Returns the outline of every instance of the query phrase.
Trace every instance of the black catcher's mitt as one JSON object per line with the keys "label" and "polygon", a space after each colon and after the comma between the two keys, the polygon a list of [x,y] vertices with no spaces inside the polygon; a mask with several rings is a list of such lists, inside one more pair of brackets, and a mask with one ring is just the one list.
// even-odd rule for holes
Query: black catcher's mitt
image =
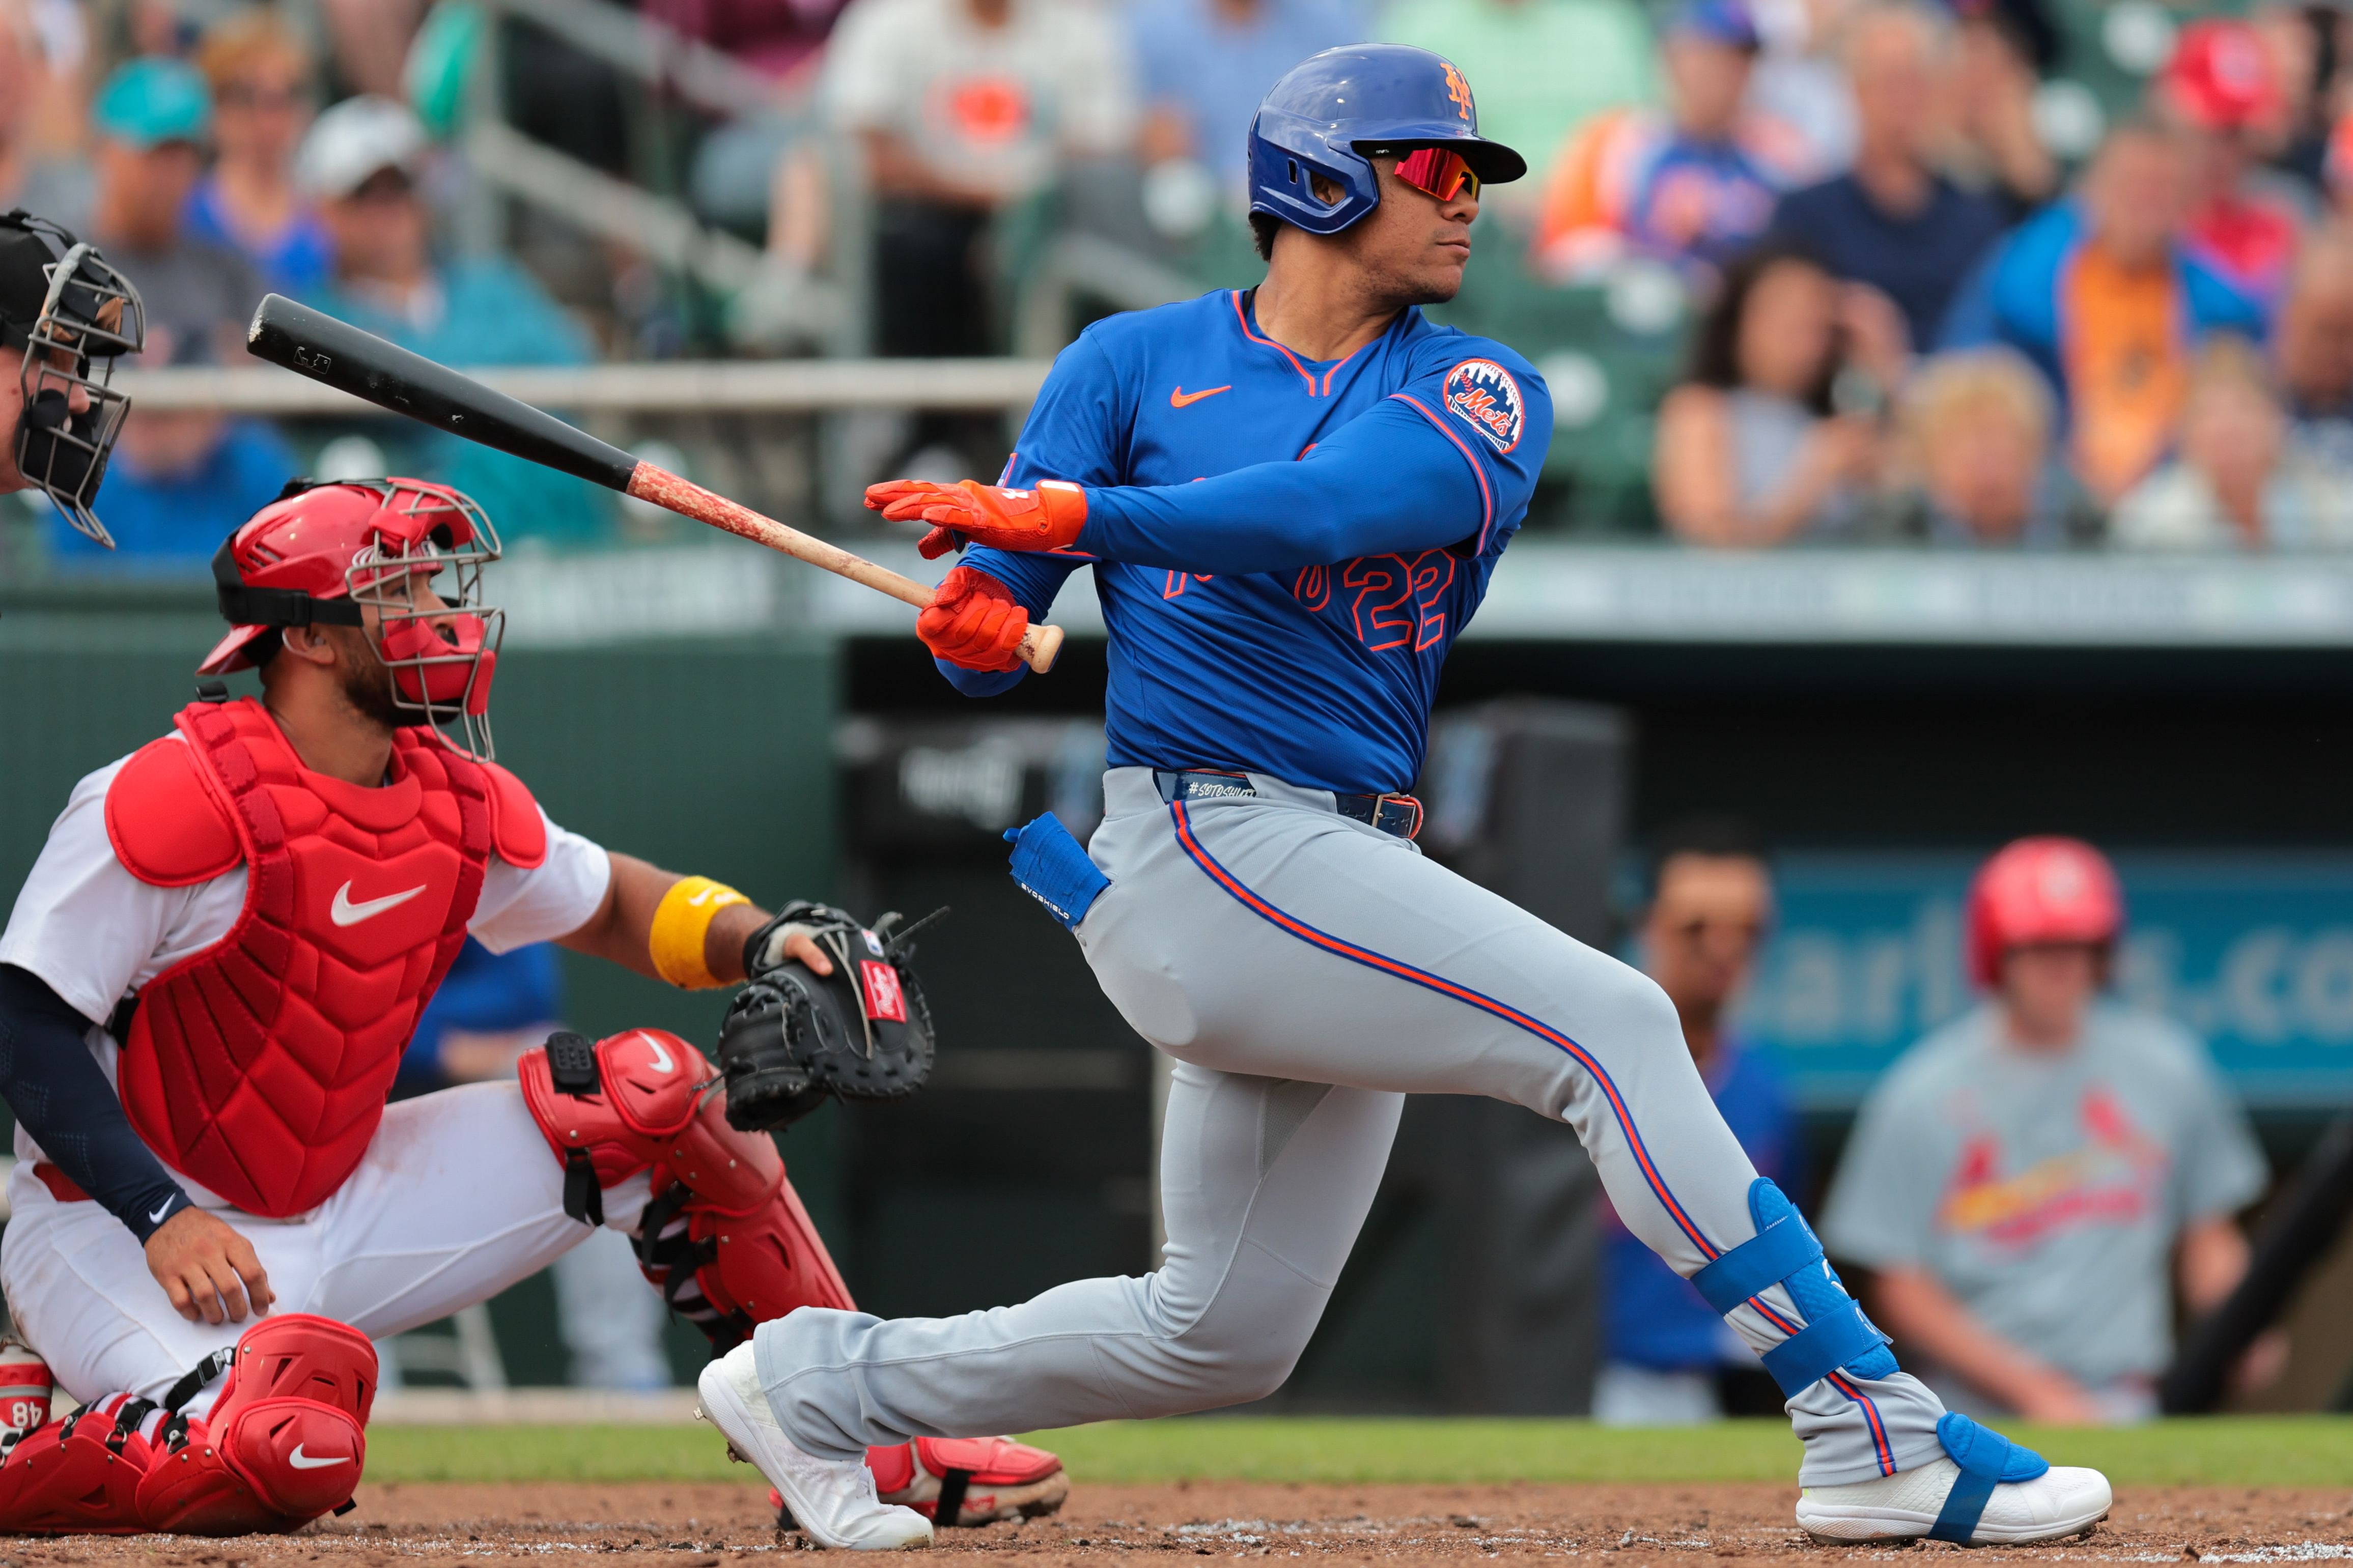
{"label": "black catcher's mitt", "polygon": [[[744,958],[750,982],[731,1004],[715,1052],[727,1090],[727,1121],[739,1131],[779,1130],[814,1111],[830,1093],[852,1100],[897,1100],[912,1094],[926,1081],[935,1058],[933,1021],[912,964],[912,936],[945,910],[902,927],[898,913],[885,914],[871,930],[839,909],[803,900],[792,902],[747,941]],[[833,961],[833,974],[822,977],[782,953],[786,939],[795,929],[808,934]]]}

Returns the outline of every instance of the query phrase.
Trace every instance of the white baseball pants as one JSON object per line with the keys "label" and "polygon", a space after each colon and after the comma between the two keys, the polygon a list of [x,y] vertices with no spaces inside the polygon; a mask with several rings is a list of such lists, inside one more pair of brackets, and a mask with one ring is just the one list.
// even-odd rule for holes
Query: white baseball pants
{"label": "white baseball pants", "polygon": [[[564,1172],[526,1108],[515,1081],[470,1084],[392,1104],[354,1174],[322,1205],[290,1219],[269,1219],[224,1206],[212,1209],[250,1241],[278,1298],[272,1311],[307,1311],[339,1320],[377,1341],[447,1316],[538,1272],[593,1234],[563,1212]],[[155,1400],[208,1352],[233,1345],[248,1324],[190,1322],[175,1313],[131,1232],[95,1202],[60,1202],[24,1163],[10,1179],[11,1218],[0,1245],[0,1284],[20,1332],[48,1362],[58,1384],[83,1404],[120,1390]],[[608,1226],[633,1229],[648,1198],[648,1178],[641,1173],[603,1194]],[[190,1404],[193,1415],[206,1410],[217,1384]]]}

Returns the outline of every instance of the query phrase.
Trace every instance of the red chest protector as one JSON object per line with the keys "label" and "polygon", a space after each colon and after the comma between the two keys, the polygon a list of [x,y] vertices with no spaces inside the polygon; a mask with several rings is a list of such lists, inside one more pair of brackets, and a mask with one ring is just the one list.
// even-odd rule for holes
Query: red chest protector
{"label": "red chest protector", "polygon": [[159,974],[143,989],[120,1058],[119,1089],[132,1128],[167,1163],[248,1212],[280,1218],[318,1205],[353,1172],[374,1134],[414,1025],[461,947],[492,850],[517,867],[536,867],[547,851],[543,823],[528,791],[505,770],[459,755],[425,728],[396,731],[392,784],[366,789],[307,770],[260,705],[250,700],[186,707],[174,721],[186,743],[165,737],[135,752],[109,787],[105,826],[118,860],[139,880],[164,888],[199,885],[244,864],[249,875],[243,909],[227,936]]}

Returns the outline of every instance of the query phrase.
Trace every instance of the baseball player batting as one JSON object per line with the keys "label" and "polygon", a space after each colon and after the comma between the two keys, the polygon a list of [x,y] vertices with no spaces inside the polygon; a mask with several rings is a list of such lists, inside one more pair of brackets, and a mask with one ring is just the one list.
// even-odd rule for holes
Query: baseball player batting
{"label": "baseball player batting", "polygon": [[[490,522],[464,496],[430,483],[297,483],[225,542],[212,567],[229,629],[199,672],[259,668],[259,700],[213,689],[178,714],[165,736],[87,776],[71,793],[0,934],[0,1089],[19,1118],[0,1279],[18,1328],[81,1411],[47,1422],[48,1384],[11,1391],[30,1419],[0,1436],[0,1532],[227,1533],[290,1529],[348,1502],[362,1474],[379,1340],[480,1301],[549,1265],[602,1224],[633,1237],[648,1280],[724,1351],[768,1316],[851,1301],[765,1131],[739,1131],[752,1099],[812,1110],[825,1058],[794,1056],[778,1016],[818,1020],[836,992],[859,997],[817,1034],[887,1040],[893,1062],[929,1063],[928,1026],[902,937],[802,903],[772,919],[723,882],[664,871],[560,828],[490,752],[487,717],[501,617],[480,600],[480,570],[499,554]],[[409,1032],[470,932],[495,952],[548,939],[683,987],[747,985],[719,1054],[749,1093],[732,1104],[702,1055],[676,1035],[639,1028],[596,1042],[561,1033],[522,1057],[517,1082],[474,1084],[386,1106]],[[865,1484],[951,1523],[1051,1510],[1068,1489],[1054,1456],[1008,1442],[923,1440],[878,1448]],[[0,318],[31,361],[60,335],[54,289],[37,319]],[[0,280],[0,312],[30,294]]]}
{"label": "baseball player batting", "polygon": [[1093,569],[1110,639],[1106,817],[1083,850],[1048,816],[1018,835],[1014,873],[1071,929],[1107,995],[1136,1030],[1175,1058],[1160,1173],[1168,1243],[1157,1272],[1063,1285],[1021,1305],[931,1321],[807,1309],[765,1323],[702,1374],[703,1408],[822,1540],[881,1547],[923,1539],[924,1521],[876,1500],[858,1457],[869,1444],[1196,1411],[1265,1396],[1282,1384],[1310,1338],[1373,1198],[1407,1093],[1478,1093],[1517,1102],[1574,1127],[1630,1228],[1702,1290],[1779,1382],[1804,1450],[1798,1521],[1822,1537],[2023,1542],[2089,1530],[2112,1500],[2098,1472],[2059,1468],[1939,1405],[1850,1300],[1790,1200],[1757,1175],[1709,1100],[1667,998],[1647,978],[1420,857],[1416,780],[1440,667],[1525,513],[1553,424],[1544,383],[1509,347],[1430,324],[1417,308],[1457,293],[1482,183],[1520,177],[1523,158],[1479,135],[1471,89],[1453,64],[1409,47],[1328,50],[1296,68],[1263,100],[1249,140],[1252,224],[1270,265],[1262,285],[1097,322],[1057,360],[998,485],[892,482],[868,492],[885,517],[932,523],[926,554],[969,544],[918,626],[951,682],[982,697],[1023,679],[1012,649],[1072,571]]}

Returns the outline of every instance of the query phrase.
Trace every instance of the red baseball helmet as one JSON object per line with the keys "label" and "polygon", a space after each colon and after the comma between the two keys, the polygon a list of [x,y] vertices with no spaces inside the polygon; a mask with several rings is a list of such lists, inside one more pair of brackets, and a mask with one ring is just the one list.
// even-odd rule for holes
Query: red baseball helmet
{"label": "red baseball helmet", "polygon": [[2274,62],[2258,31],[2246,21],[2231,17],[2210,17],[2191,22],[2181,29],[2173,53],[2158,77],[2158,89],[2167,103],[2192,125],[2209,132],[2233,132],[2263,125],[2276,119],[2285,103]]}
{"label": "red baseball helmet", "polygon": [[2109,862],[2093,847],[2076,838],[2038,836],[2014,841],[1992,856],[1978,872],[1968,893],[1965,936],[1968,969],[1975,984],[1989,990],[1999,984],[2002,957],[2013,947],[2049,943],[2113,944],[2125,928],[2125,907],[2120,885]]}
{"label": "red baseball helmet", "polygon": [[[503,626],[503,612],[481,603],[480,569],[501,554],[497,536],[480,508],[455,489],[413,479],[299,482],[231,533],[211,563],[220,607],[233,627],[197,668],[210,676],[251,666],[250,645],[283,626],[325,624],[368,627],[375,610],[373,641],[388,671],[396,703],[447,732],[454,744],[482,759],[492,754],[486,710]],[[447,568],[453,577],[437,588],[438,602],[417,603],[415,589]]]}

